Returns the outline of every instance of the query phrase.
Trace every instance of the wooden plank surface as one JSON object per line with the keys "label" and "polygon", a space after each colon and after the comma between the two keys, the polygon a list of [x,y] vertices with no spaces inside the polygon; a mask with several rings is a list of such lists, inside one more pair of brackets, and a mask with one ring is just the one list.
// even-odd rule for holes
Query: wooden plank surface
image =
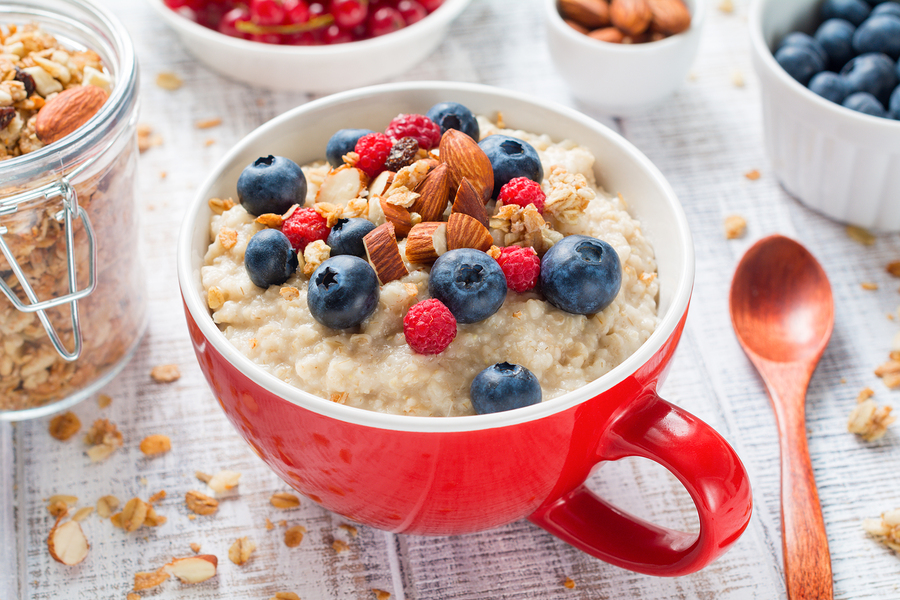
{"label": "wooden plank surface", "polygon": [[[746,26],[747,1],[736,1],[733,14],[712,7],[693,75],[670,101],[653,113],[623,120],[606,118],[575,102],[555,72],[546,51],[539,1],[476,0],[452,27],[450,37],[424,62],[398,80],[441,79],[479,82],[517,90],[573,106],[617,128],[663,171],[683,202],[695,240],[697,271],[690,317],[662,394],[710,423],[733,444],[749,469],[755,497],[754,514],[747,532],[728,553],[705,570],[687,577],[664,579],[630,573],[590,558],[524,521],[479,534],[431,538],[388,534],[362,526],[350,537],[342,519],[304,500],[300,508],[281,512],[267,502],[271,493],[287,489],[242,442],[221,413],[198,369],[185,330],[175,275],[175,242],[185,205],[214,164],[235,142],[268,119],[311,98],[305,94],[273,93],[235,84],[196,64],[143,0],[103,0],[131,31],[141,65],[141,119],[165,140],[140,158],[141,238],[150,297],[150,328],[133,362],[104,391],[114,403],[103,410],[91,399],[73,409],[86,425],[101,416],[112,419],[124,434],[125,446],[104,463],[90,464],[79,436],[61,443],[47,435],[47,419],[0,427],[0,555],[0,599],[125,598],[136,571],[156,569],[174,556],[189,555],[192,541],[219,557],[218,577],[190,588],[171,580],[145,598],[269,598],[279,591],[294,591],[304,599],[374,599],[373,588],[389,591],[394,599],[574,598],[737,599],[785,597],[781,560],[778,453],[774,422],[762,383],[739,348],[730,327],[726,298],[732,271],[743,251],[758,238],[777,231],[801,240],[824,265],[834,288],[837,320],[832,341],[812,382],[807,403],[810,446],[831,547],[837,598],[900,598],[900,558],[862,532],[860,520],[900,506],[900,486],[895,475],[900,451],[896,432],[869,444],[846,432],[846,420],[861,387],[872,386],[880,405],[896,399],[871,372],[886,357],[897,325],[885,315],[898,312],[900,283],[884,272],[885,263],[900,257],[900,236],[883,235],[867,248],[848,238],[843,227],[815,214],[786,195],[772,176],[763,148],[757,84],[751,69]],[[160,489],[169,493],[157,510],[169,519],[165,525],[128,534],[93,516],[82,523],[93,547],[81,566],[68,568],[51,561],[44,542],[53,521],[42,500],[54,494],[77,495],[80,506],[93,505],[101,495],[146,498]],[[603,466],[591,479],[592,488],[639,515],[669,526],[690,529],[696,521],[693,506],[680,484],[665,470],[649,461],[629,460]],[[217,514],[191,520],[183,500],[186,491],[205,488],[192,474],[224,468],[242,472],[238,495],[223,501]],[[170,435],[174,450],[155,459],[142,456],[137,443],[151,432]],[[229,545],[247,535],[259,546],[250,561],[239,568],[226,559]],[[728,214],[742,214],[750,225],[745,239],[726,241],[721,223]],[[170,385],[152,382],[148,376],[153,365],[178,363],[183,377]],[[307,528],[305,540],[295,549],[284,546],[281,520]],[[157,73],[175,71],[186,83],[173,93],[154,85]],[[193,123],[216,116],[224,120],[218,128],[197,130]],[[878,282],[878,291],[862,290],[862,281]],[[763,174],[757,181],[743,177],[752,168]],[[349,547],[339,554],[331,546],[338,539]],[[577,584],[573,590],[562,586],[568,576]],[[267,532],[266,518],[277,524]]]}

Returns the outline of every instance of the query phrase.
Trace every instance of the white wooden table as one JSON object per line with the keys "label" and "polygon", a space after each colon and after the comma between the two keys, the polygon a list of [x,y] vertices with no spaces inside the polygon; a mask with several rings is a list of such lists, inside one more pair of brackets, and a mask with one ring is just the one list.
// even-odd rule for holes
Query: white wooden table
{"label": "white wooden table", "polygon": [[[139,194],[151,314],[149,330],[134,361],[103,391],[114,399],[106,410],[90,399],[73,409],[86,427],[100,416],[111,418],[124,434],[125,446],[104,463],[90,464],[79,436],[61,443],[48,436],[46,419],[0,427],[0,599],[125,598],[136,571],[156,569],[175,556],[190,555],[192,541],[219,557],[218,577],[190,588],[172,580],[143,596],[157,598],[269,598],[279,591],[294,591],[304,599],[374,599],[373,587],[389,592],[393,599],[577,598],[704,599],[785,598],[780,533],[778,445],[773,417],[761,382],[739,348],[730,326],[726,297],[735,263],[753,240],[776,231],[797,238],[817,256],[831,278],[836,304],[835,333],[811,384],[807,405],[810,447],[831,548],[836,598],[900,598],[900,557],[863,533],[860,520],[900,506],[900,438],[895,430],[874,444],[846,432],[846,420],[861,387],[872,386],[880,405],[896,400],[871,371],[886,358],[898,323],[887,318],[900,304],[899,284],[883,267],[900,256],[900,236],[882,234],[872,247],[848,239],[844,227],[815,214],[785,194],[773,177],[763,149],[757,83],[750,66],[745,1],[729,15],[713,6],[692,76],[665,106],[645,116],[608,122],[644,151],[667,176],[683,202],[695,238],[697,273],[690,316],[663,395],[706,420],[734,445],[750,472],[755,497],[753,518],[745,534],[728,553],[700,573],[676,579],[660,579],[624,571],[582,554],[525,521],[475,535],[431,538],[394,535],[360,526],[357,538],[339,527],[345,520],[305,500],[299,509],[279,512],[267,502],[273,492],[287,489],[241,441],[217,406],[194,359],[184,323],[175,272],[175,242],[184,209],[204,176],[233,143],[265,121],[311,98],[302,94],[272,93],[235,84],[196,64],[143,0],[103,0],[125,24],[135,41],[141,68],[141,119],[165,140],[141,156]],[[538,1],[475,0],[436,52],[402,79],[446,79],[486,83],[562,102],[601,118],[576,103],[554,71],[545,44]],[[82,524],[93,546],[84,564],[67,568],[50,559],[44,542],[53,522],[42,500],[54,494],[77,495],[80,506],[93,505],[101,495],[146,498],[160,489],[169,493],[157,510],[169,519],[165,525],[128,534],[93,515]],[[642,516],[670,526],[689,528],[696,519],[688,496],[674,478],[657,465],[635,459],[609,465],[592,478],[593,488]],[[217,515],[189,520],[183,497],[188,489],[204,489],[192,474],[227,469],[243,472],[238,496],[222,502]],[[152,432],[170,435],[174,449],[159,458],[145,458],[138,449],[139,440]],[[259,546],[248,563],[238,568],[226,558],[230,544],[247,535]],[[301,546],[291,549],[283,545],[283,526],[267,532],[265,519],[308,528]],[[175,384],[157,384],[148,378],[152,366],[177,362],[183,375]],[[723,219],[736,212],[750,223],[746,237],[730,241],[723,236]],[[175,71],[186,84],[172,93],[153,83],[161,71]],[[221,127],[199,131],[195,121],[221,116]],[[347,541],[350,549],[338,554],[332,549],[334,539]],[[879,283],[878,291],[862,290],[864,280]],[[755,168],[762,176],[754,182],[743,175]],[[562,585],[568,576],[577,584],[573,590]]]}

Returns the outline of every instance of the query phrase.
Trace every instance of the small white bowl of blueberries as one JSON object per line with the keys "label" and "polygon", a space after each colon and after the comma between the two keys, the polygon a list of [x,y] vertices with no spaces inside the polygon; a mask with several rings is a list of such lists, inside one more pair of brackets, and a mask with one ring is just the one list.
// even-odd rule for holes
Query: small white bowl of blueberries
{"label": "small white bowl of blueberries", "polygon": [[787,191],[805,204],[839,221],[884,231],[900,231],[900,205],[895,194],[900,187],[900,5],[900,0],[756,0],[750,12],[754,65],[760,79],[766,147],[775,173]]}

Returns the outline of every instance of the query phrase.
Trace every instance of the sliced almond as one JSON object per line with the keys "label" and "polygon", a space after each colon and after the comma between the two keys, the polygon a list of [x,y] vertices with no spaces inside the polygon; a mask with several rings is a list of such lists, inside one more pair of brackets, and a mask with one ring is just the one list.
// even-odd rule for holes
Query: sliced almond
{"label": "sliced almond", "polygon": [[59,517],[48,535],[47,543],[49,552],[53,559],[63,564],[71,566],[81,563],[87,555],[90,546],[79,523],[75,521],[68,521],[60,525],[58,520],[63,517]]}
{"label": "sliced almond", "polygon": [[350,200],[357,198],[362,191],[367,189],[368,177],[362,170],[347,165],[343,165],[327,173],[315,197],[315,203],[325,202],[340,206],[346,206]]}
{"label": "sliced almond", "polygon": [[97,514],[102,518],[110,518],[119,505],[119,500],[115,496],[107,495],[98,499],[96,506]]}
{"label": "sliced almond", "polygon": [[489,219],[482,200],[475,188],[467,178],[463,177],[460,181],[451,209],[451,214],[456,213],[466,214],[476,219],[487,228]]}
{"label": "sliced almond", "polygon": [[194,584],[205,581],[216,575],[217,565],[217,558],[213,555],[196,555],[196,556],[177,558],[163,567],[165,573],[176,577],[184,583]]}
{"label": "sliced almond", "polygon": [[408,271],[401,257],[395,233],[394,226],[390,221],[377,227],[366,235],[363,239],[368,258],[374,269],[382,285],[401,278],[407,275]]}
{"label": "sliced almond", "polygon": [[375,177],[368,185],[369,196],[382,196],[391,184],[394,177],[395,173],[391,171],[383,171]]}
{"label": "sliced almond", "polygon": [[439,149],[441,161],[448,165],[451,171],[452,181],[452,187],[457,188],[462,178],[467,178],[471,183],[485,203],[490,199],[493,190],[494,182],[493,169],[489,158],[477,143],[469,136],[455,129],[448,129],[442,136]]}
{"label": "sliced almond", "polygon": [[401,206],[389,202],[383,196],[379,201],[383,213],[387,222],[393,224],[396,238],[402,239],[407,236],[413,225],[413,217],[409,210]]}
{"label": "sliced almond", "polygon": [[420,214],[423,221],[440,221],[448,204],[451,187],[451,175],[449,167],[445,164],[440,164],[426,176],[424,180],[415,189],[419,196],[412,205],[411,210]]}
{"label": "sliced almond", "polygon": [[99,111],[108,98],[107,92],[100,87],[87,85],[72,87],[59,93],[45,104],[38,113],[35,122],[35,133],[40,141],[46,145],[54,142],[73,132],[84,124]]}
{"label": "sliced almond", "polygon": [[386,221],[385,215],[381,207],[382,196],[371,196],[368,200],[368,205],[367,218],[376,225],[384,224]]}
{"label": "sliced almond", "polygon": [[209,487],[217,493],[219,494],[224,493],[232,489],[238,485],[241,473],[227,470],[222,470],[215,474],[208,482]]}
{"label": "sliced almond", "polygon": [[486,252],[493,244],[493,239],[488,229],[476,219],[463,213],[455,213],[450,216],[447,226],[447,246],[448,250],[463,248],[472,248]]}
{"label": "sliced almond", "polygon": [[421,263],[430,263],[434,261],[441,255],[447,251],[447,234],[446,229],[447,223],[430,221],[417,224],[411,229],[406,241],[405,252],[407,258],[410,262]]}
{"label": "sliced almond", "polygon": [[164,582],[169,578],[169,574],[164,571],[162,568],[152,572],[139,572],[134,575],[134,591],[139,591],[152,588],[162,584]]}

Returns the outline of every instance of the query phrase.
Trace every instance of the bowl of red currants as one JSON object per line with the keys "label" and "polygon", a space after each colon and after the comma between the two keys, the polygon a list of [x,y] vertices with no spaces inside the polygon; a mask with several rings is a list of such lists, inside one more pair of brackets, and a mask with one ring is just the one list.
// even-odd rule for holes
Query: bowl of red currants
{"label": "bowl of red currants", "polygon": [[786,191],[811,208],[841,222],[882,231],[900,231],[900,204],[895,195],[900,186],[900,31],[900,2],[881,0],[756,0],[750,11],[750,27],[754,66],[760,82],[765,145],[774,172]]}
{"label": "bowl of red currants", "polygon": [[471,0],[148,0],[157,12],[178,35],[186,48],[200,61],[226,77],[257,87],[279,90],[327,93],[363,86],[400,74],[428,56],[443,40],[452,22],[465,8]]}

